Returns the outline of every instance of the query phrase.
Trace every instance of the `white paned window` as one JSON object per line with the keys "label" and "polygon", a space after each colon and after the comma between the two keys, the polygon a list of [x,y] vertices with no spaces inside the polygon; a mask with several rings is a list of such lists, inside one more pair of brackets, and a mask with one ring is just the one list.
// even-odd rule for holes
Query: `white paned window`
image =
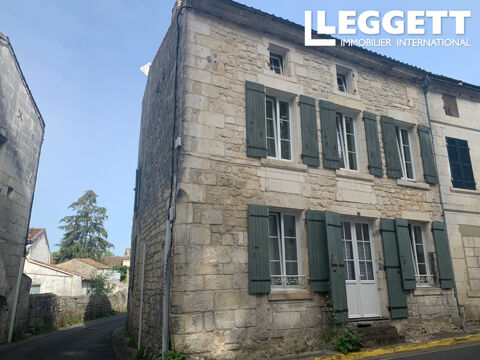
{"label": "white paned window", "polygon": [[427,258],[423,235],[421,226],[413,224],[408,224],[409,229],[411,244],[412,254],[414,262],[416,281],[418,285],[433,285],[433,277],[430,273]]}
{"label": "white paned window", "polygon": [[401,163],[402,170],[402,174],[403,178],[414,179],[414,171],[412,155],[411,143],[408,129],[402,128],[397,126],[396,128],[397,142]]}
{"label": "white paned window", "polygon": [[345,276],[346,280],[374,280],[374,270],[369,230],[368,224],[345,221],[341,223],[342,237],[344,249]]}
{"label": "white paned window", "polygon": [[354,120],[351,116],[346,116],[338,112],[336,115],[337,139],[340,162],[340,167],[344,169],[353,170],[358,170],[355,137]]}
{"label": "white paned window", "polygon": [[283,74],[283,56],[278,54],[270,53],[270,70],[278,74]]}
{"label": "white paned window", "polygon": [[266,101],[266,105],[267,153],[268,157],[271,157],[286,160],[292,160],[291,128],[290,105],[288,101],[278,100],[273,97],[267,96]]}
{"label": "white paned window", "polygon": [[270,261],[270,272],[273,287],[295,287],[303,283],[304,277],[299,275],[298,244],[297,238],[296,221],[295,215],[276,212],[269,213],[269,239]]}

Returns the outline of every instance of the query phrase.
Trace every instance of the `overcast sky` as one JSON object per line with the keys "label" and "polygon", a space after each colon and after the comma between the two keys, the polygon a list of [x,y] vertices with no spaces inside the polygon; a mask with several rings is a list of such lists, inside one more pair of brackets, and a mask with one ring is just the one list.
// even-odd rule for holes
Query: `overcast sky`
{"label": "overcast sky", "polygon": [[[30,227],[46,227],[51,247],[60,241],[62,233],[57,227],[60,219],[68,214],[67,206],[81,196],[85,190],[92,189],[99,195],[99,205],[107,207],[109,218],[106,225],[110,240],[115,246],[114,252],[119,255],[130,245],[135,175],[141,107],[146,78],[138,68],[152,60],[170,24],[173,0],[143,0],[139,1],[113,0],[0,0],[0,31],[9,36],[25,76],[46,123],[45,139],[42,150],[31,223]],[[289,0],[265,1],[241,0],[240,2],[304,25],[304,10],[326,10],[329,24],[336,25],[337,10],[378,10],[382,12],[393,10],[472,10],[472,18],[467,20],[466,35],[472,46],[468,48],[374,48],[375,51],[434,72],[480,85],[480,73],[478,69],[480,29],[479,1],[406,1],[399,2],[374,1],[346,1],[336,2],[325,1]],[[445,22],[443,37],[451,36],[454,28],[451,22]]]}

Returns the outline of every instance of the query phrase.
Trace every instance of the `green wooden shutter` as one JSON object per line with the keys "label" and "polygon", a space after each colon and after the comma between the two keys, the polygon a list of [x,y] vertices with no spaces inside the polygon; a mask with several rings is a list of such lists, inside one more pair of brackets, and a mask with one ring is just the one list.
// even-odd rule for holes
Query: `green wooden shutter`
{"label": "green wooden shutter", "polygon": [[302,144],[302,155],[303,163],[308,165],[317,167],[320,165],[319,158],[318,136],[316,112],[315,103],[315,99],[301,95],[300,96],[299,101],[301,122]]}
{"label": "green wooden shutter", "polygon": [[133,289],[134,285],[135,277],[135,271],[136,253],[137,239],[137,235],[134,235],[136,236],[132,239],[131,252],[130,263],[130,267],[129,272],[130,270],[129,279],[129,285],[130,289]]}
{"label": "green wooden shutter", "polygon": [[406,290],[411,290],[416,288],[415,270],[414,267],[411,243],[410,235],[408,226],[408,222],[404,219],[395,219],[395,224],[399,257],[402,274],[402,278],[403,288]]}
{"label": "green wooden shutter", "polygon": [[436,254],[437,254],[437,258],[439,274],[439,279],[441,287],[445,289],[449,289],[453,288],[454,284],[453,273],[448,241],[445,229],[445,224],[442,222],[432,222],[432,230],[434,238]]}
{"label": "green wooden shutter", "polygon": [[318,292],[328,292],[329,272],[328,250],[325,220],[325,212],[308,210],[306,213],[307,233],[308,252],[309,264],[309,282],[312,290]]}
{"label": "green wooden shutter", "polygon": [[438,180],[433,151],[430,132],[429,128],[425,126],[419,125],[418,128],[418,132],[421,151],[422,160],[424,173],[424,178],[427,183],[432,184],[438,184]]}
{"label": "green wooden shutter", "polygon": [[402,174],[400,158],[398,148],[396,132],[394,119],[390,117],[381,116],[381,121],[382,135],[387,172],[387,176],[391,178],[401,178]]}
{"label": "green wooden shutter", "polygon": [[396,238],[396,233],[395,224],[393,219],[381,219],[381,224],[380,224],[382,239],[384,259],[385,268],[387,283],[387,288],[389,300],[389,308],[392,319],[403,318],[408,317],[408,311],[406,295],[402,283],[402,278],[399,260],[397,243]]}
{"label": "green wooden shutter", "polygon": [[269,211],[267,206],[253,205],[248,205],[248,258],[249,280],[249,294],[265,294],[270,293],[270,263],[269,252],[268,229]]}
{"label": "green wooden shutter", "polygon": [[138,209],[140,198],[141,177],[141,168],[136,170],[136,175],[135,188],[134,209],[134,213],[136,213]]}
{"label": "green wooden shutter", "polygon": [[383,170],[381,156],[377,122],[375,114],[368,112],[364,112],[363,116],[365,131],[367,148],[368,158],[368,166],[370,174],[375,175],[373,176],[383,177]]}
{"label": "green wooden shutter", "polygon": [[348,311],[344,267],[344,262],[343,245],[341,233],[341,228],[340,215],[326,210],[325,215],[328,250],[328,256],[330,268],[330,283],[331,297],[334,314],[334,319],[336,323],[343,323],[348,321]]}
{"label": "green wooden shutter", "polygon": [[266,157],[267,155],[266,135],[265,112],[265,89],[263,85],[248,81],[246,81],[246,129],[247,151],[247,156],[258,157]]}
{"label": "green wooden shutter", "polygon": [[336,125],[336,111],[335,104],[320,99],[320,112],[321,126],[322,140],[323,162],[324,168],[333,169],[340,169],[340,163],[338,149]]}

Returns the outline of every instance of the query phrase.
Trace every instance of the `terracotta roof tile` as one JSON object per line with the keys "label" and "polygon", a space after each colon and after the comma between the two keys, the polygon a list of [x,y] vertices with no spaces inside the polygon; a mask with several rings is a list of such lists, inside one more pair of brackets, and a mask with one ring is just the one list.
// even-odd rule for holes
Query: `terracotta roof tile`
{"label": "terracotta roof tile", "polygon": [[44,228],[29,228],[27,239],[27,242],[30,244],[34,242],[39,236],[41,234],[47,230]]}

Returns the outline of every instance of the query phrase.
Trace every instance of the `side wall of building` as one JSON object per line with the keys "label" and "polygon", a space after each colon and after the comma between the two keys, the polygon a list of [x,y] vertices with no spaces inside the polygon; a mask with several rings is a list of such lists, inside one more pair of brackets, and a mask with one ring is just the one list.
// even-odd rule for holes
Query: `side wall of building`
{"label": "side wall of building", "polygon": [[[435,146],[447,227],[449,238],[454,270],[460,302],[465,308],[465,315],[467,320],[480,320],[480,190],[479,186],[480,176],[480,127],[478,117],[480,110],[480,100],[465,96],[458,93],[449,93],[457,97],[457,101],[459,117],[447,116],[445,113],[441,89],[436,89],[428,95],[429,100]],[[446,143],[446,137],[454,138],[468,141],[469,151],[477,190],[469,190],[452,187],[452,178]]]}
{"label": "side wall of building", "polygon": [[17,64],[11,46],[6,38],[0,35],[0,157],[0,343],[7,341],[11,313],[13,309],[18,277],[21,273],[20,264],[24,251],[32,200],[37,172],[37,167],[44,131],[42,121],[33,103]]}
{"label": "side wall of building", "polygon": [[35,241],[31,246],[29,250],[29,257],[35,260],[49,264],[50,260],[50,250],[47,238],[45,232],[43,232]]}
{"label": "side wall of building", "polygon": [[[138,199],[138,208],[134,215],[132,233],[132,249],[128,314],[128,329],[135,340],[150,348],[158,355],[161,351],[163,278],[164,249],[166,225],[170,192],[172,161],[172,145],[175,69],[175,62],[177,39],[177,27],[173,21],[151,65],[142,105],[138,168],[139,177],[136,188]],[[177,103],[176,136],[180,136],[183,117],[184,71],[182,64],[184,63],[184,15],[179,15],[180,39],[178,56]],[[176,208],[177,215],[186,211],[180,203]],[[176,158],[174,166],[176,170],[181,165]],[[175,204],[175,194],[171,203]]]}

